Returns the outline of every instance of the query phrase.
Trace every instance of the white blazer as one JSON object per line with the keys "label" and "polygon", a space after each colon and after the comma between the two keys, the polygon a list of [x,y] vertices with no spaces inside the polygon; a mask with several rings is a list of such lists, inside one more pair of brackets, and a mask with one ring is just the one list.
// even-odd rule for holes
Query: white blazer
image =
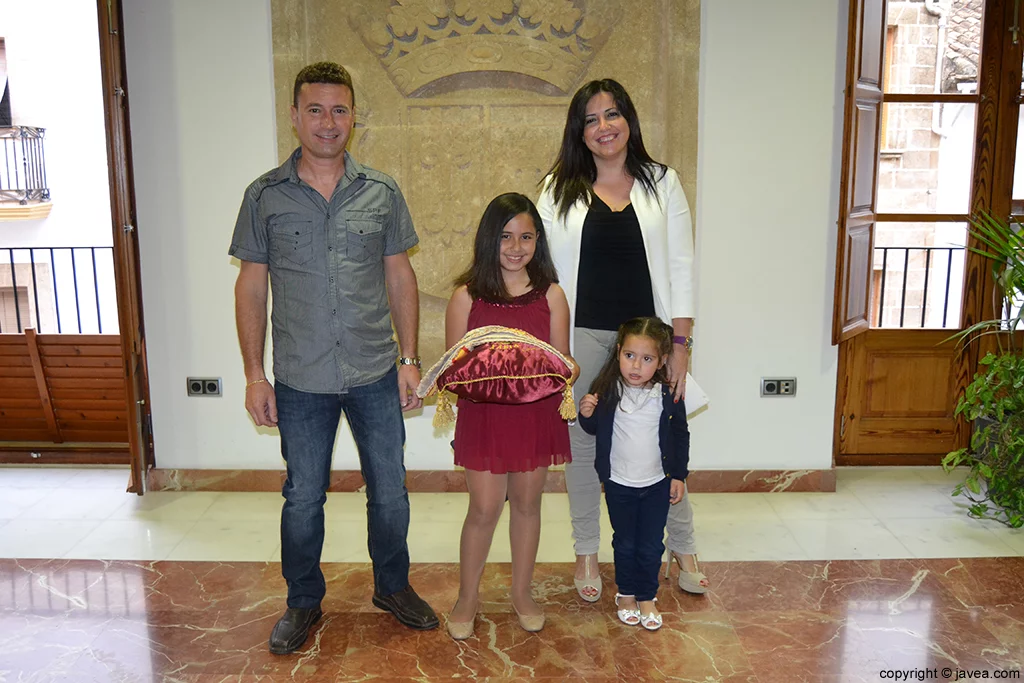
{"label": "white blazer", "polygon": [[[652,284],[656,315],[671,326],[672,318],[693,318],[695,314],[693,275],[694,250],[691,218],[687,199],[675,170],[669,167],[663,177],[655,183],[658,197],[648,194],[639,181],[634,182],[630,198],[640,225]],[[576,202],[564,217],[559,217],[550,186],[551,176],[545,179],[538,206],[560,282],[568,300],[570,315],[570,353],[574,352],[575,304],[583,224],[589,208],[582,199]],[[654,168],[656,176],[661,171]]]}

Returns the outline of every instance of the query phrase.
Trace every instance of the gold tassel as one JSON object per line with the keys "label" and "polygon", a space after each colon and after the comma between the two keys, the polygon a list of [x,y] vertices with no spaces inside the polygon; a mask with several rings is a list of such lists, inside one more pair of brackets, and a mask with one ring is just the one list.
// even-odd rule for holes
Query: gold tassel
{"label": "gold tassel", "polygon": [[573,398],[572,390],[571,386],[567,384],[563,390],[563,398],[559,408],[560,416],[567,421],[575,419],[577,416],[577,410]]}
{"label": "gold tassel", "polygon": [[442,388],[438,393],[438,398],[435,415],[433,419],[433,427],[441,429],[446,428],[454,424],[456,418],[447,392]]}

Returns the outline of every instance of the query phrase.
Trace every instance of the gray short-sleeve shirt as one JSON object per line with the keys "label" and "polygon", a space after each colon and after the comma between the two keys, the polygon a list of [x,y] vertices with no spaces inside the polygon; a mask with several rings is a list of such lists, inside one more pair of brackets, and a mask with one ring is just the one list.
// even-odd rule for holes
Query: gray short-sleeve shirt
{"label": "gray short-sleeve shirt", "polygon": [[282,166],[261,176],[246,189],[228,254],[246,261],[269,264],[272,305],[273,364],[275,379],[295,389],[315,393],[336,393],[377,381],[393,366],[399,352],[393,333],[382,257],[402,253],[419,243],[404,197],[392,177],[357,163],[346,151],[345,172],[329,201],[298,177],[296,165],[301,155],[300,147]]}

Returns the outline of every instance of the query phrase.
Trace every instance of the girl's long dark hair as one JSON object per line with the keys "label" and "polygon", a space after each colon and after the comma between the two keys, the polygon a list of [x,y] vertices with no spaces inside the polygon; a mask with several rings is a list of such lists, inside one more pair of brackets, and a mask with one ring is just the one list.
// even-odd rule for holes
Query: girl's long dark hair
{"label": "girl's long dark hair", "polygon": [[625,166],[628,173],[639,182],[647,194],[656,196],[656,184],[665,174],[667,167],[651,157],[644,146],[639,119],[634,105],[624,87],[613,79],[592,80],[580,88],[573,97],[569,106],[560,149],[557,158],[548,173],[558,216],[563,218],[575,203],[582,198],[589,207],[593,199],[593,184],[598,176],[592,153],[583,140],[587,106],[591,98],[603,91],[611,95],[620,114],[626,119],[629,129]]}
{"label": "girl's long dark hair", "polygon": [[[618,356],[621,348],[628,336],[644,337],[653,341],[661,359],[671,355],[674,329],[656,317],[638,317],[623,323],[618,330],[615,347],[611,352],[604,365],[590,386],[589,393],[595,394],[601,399],[618,399],[621,394],[620,386],[621,375]],[[652,381],[662,383],[668,383],[667,365],[662,365],[654,374]]]}
{"label": "girl's long dark hair", "polygon": [[494,302],[508,301],[512,299],[505,285],[500,263],[500,248],[502,235],[505,225],[516,216],[525,213],[531,217],[537,233],[535,252],[526,269],[532,289],[543,289],[559,281],[551,255],[542,220],[534,203],[527,196],[517,193],[505,193],[494,198],[487,206],[480,221],[475,238],[473,260],[468,269],[454,280],[455,287],[466,285],[471,297]]}

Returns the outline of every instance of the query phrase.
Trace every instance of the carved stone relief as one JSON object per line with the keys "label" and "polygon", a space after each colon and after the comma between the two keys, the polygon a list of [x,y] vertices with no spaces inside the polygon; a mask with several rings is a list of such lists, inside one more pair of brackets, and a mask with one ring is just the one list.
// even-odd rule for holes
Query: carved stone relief
{"label": "carved stone relief", "polygon": [[497,194],[515,190],[537,199],[539,182],[550,167],[559,146],[569,100],[578,87],[592,78],[614,77],[627,88],[640,114],[646,144],[652,156],[678,169],[693,208],[695,189],[700,0],[661,0],[640,3],[613,0],[272,0],[275,82],[279,159],[284,159],[298,145],[288,117],[295,74],[307,63],[323,60],[339,61],[354,75],[357,124],[348,150],[361,162],[394,176],[407,198],[421,242],[412,257],[421,292],[421,354],[426,365],[443,353],[443,317],[453,278],[468,264],[476,226],[485,205]]}

